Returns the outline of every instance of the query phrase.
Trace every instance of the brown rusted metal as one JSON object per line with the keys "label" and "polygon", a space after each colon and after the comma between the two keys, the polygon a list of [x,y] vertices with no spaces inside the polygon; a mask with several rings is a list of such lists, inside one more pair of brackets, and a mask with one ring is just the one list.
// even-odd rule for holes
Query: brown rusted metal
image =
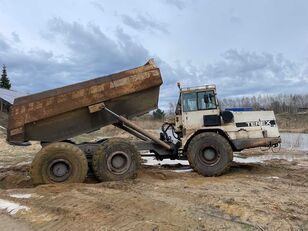
{"label": "brown rusted metal", "polygon": [[271,138],[253,138],[241,139],[231,140],[236,150],[242,150],[247,148],[262,147],[266,147],[276,145],[282,142],[280,137],[273,137]]}
{"label": "brown rusted metal", "polygon": [[[104,101],[107,106],[121,115],[129,117],[145,113],[157,107],[159,87],[162,83],[160,71],[156,66],[153,60],[151,60],[143,66],[129,70],[106,76],[63,87],[15,99],[13,106],[10,109],[8,129],[8,140],[55,140],[59,140],[90,131],[115,122],[117,122],[103,113],[100,113],[99,104]],[[53,132],[61,134],[48,134]],[[68,131],[61,131],[66,129]]]}
{"label": "brown rusted metal", "polygon": [[92,113],[100,111],[104,108],[104,103],[102,103],[104,102],[93,105],[88,106],[90,114],[91,113]]}

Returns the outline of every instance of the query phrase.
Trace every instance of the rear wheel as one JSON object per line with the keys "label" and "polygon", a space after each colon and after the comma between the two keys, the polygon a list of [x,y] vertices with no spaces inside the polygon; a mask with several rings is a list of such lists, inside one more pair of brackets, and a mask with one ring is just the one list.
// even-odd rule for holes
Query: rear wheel
{"label": "rear wheel", "polygon": [[84,181],[87,175],[88,167],[87,159],[82,151],[76,146],[72,144],[68,143],[52,143],[45,146],[37,153],[31,165],[30,174],[34,185],[52,183],[80,183]]}
{"label": "rear wheel", "polygon": [[197,135],[193,138],[189,144],[188,148],[187,153],[188,160],[192,168],[200,174],[204,176],[211,176],[220,175],[228,169],[233,159],[233,152],[231,147],[227,140],[219,134],[212,132],[202,133]]}
{"label": "rear wheel", "polygon": [[93,169],[96,176],[100,181],[111,181],[122,180],[131,178],[135,178],[137,175],[137,171],[140,165],[140,155],[137,149],[131,143],[124,139],[118,138],[113,138],[106,141],[101,145],[93,156],[92,163]]}

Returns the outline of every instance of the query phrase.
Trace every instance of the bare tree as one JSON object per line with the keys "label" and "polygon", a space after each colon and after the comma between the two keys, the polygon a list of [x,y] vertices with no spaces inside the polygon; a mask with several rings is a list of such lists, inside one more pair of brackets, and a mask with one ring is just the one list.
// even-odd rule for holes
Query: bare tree
{"label": "bare tree", "polygon": [[256,110],[264,109],[265,110],[272,110],[276,113],[283,113],[285,112],[290,113],[294,113],[298,112],[302,108],[308,108],[308,94],[301,95],[295,94],[280,94],[278,95],[261,95],[249,97],[235,98],[225,98],[222,100],[220,102],[222,108],[235,107],[250,107]]}
{"label": "bare tree", "polygon": [[168,107],[169,107],[168,112],[169,115],[175,115],[175,107],[176,107],[175,103],[171,102],[169,102]]}

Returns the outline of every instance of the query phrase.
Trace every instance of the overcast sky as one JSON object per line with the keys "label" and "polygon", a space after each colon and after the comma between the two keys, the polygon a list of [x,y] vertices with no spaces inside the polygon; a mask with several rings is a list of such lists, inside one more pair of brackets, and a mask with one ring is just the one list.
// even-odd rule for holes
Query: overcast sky
{"label": "overcast sky", "polygon": [[162,72],[164,84],[161,90],[160,106],[165,107],[169,102],[176,101],[178,93],[175,82],[180,81],[183,86],[193,86],[216,83],[219,97],[231,97],[247,95],[288,93],[308,94],[308,0],[168,0],[145,1],[141,0],[94,0],[90,1],[64,0],[41,1],[29,0],[0,0],[0,64],[5,64],[14,89],[22,92],[33,93],[142,65],[150,58],[154,57]]}

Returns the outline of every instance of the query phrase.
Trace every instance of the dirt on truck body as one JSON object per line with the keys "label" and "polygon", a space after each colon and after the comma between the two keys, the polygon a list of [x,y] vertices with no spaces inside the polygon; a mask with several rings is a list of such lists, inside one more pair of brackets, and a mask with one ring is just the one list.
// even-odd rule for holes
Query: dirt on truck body
{"label": "dirt on truck body", "polygon": [[154,62],[150,60],[146,65],[119,73],[94,79],[80,83],[15,99],[14,103],[10,110],[7,134],[7,139],[11,141],[24,141],[31,140],[46,141],[50,142],[55,141],[59,141],[84,133],[99,129],[99,128],[116,122],[116,118],[112,117],[107,112],[95,113],[102,111],[99,103],[104,102],[106,106],[118,114],[130,118],[134,116],[141,115],[157,107],[159,92],[159,87],[162,83],[162,81],[159,69],[155,66]]}
{"label": "dirt on truck body", "polygon": [[105,126],[112,124],[132,134],[151,145],[150,140],[169,151],[171,146],[132,123],[128,119],[148,112],[158,107],[159,88],[162,83],[161,75],[153,60],[149,60],[145,65],[118,73],[47,91],[15,99],[10,109],[7,132],[7,140],[12,144],[28,141],[40,141],[42,147],[32,162],[31,171],[31,177],[35,184],[68,182],[83,182],[88,174],[94,173],[100,181],[111,180],[118,180],[135,177],[140,164],[140,155],[135,145],[128,140],[118,138],[104,139],[94,142],[76,144],[69,139],[79,135],[95,131]]}

